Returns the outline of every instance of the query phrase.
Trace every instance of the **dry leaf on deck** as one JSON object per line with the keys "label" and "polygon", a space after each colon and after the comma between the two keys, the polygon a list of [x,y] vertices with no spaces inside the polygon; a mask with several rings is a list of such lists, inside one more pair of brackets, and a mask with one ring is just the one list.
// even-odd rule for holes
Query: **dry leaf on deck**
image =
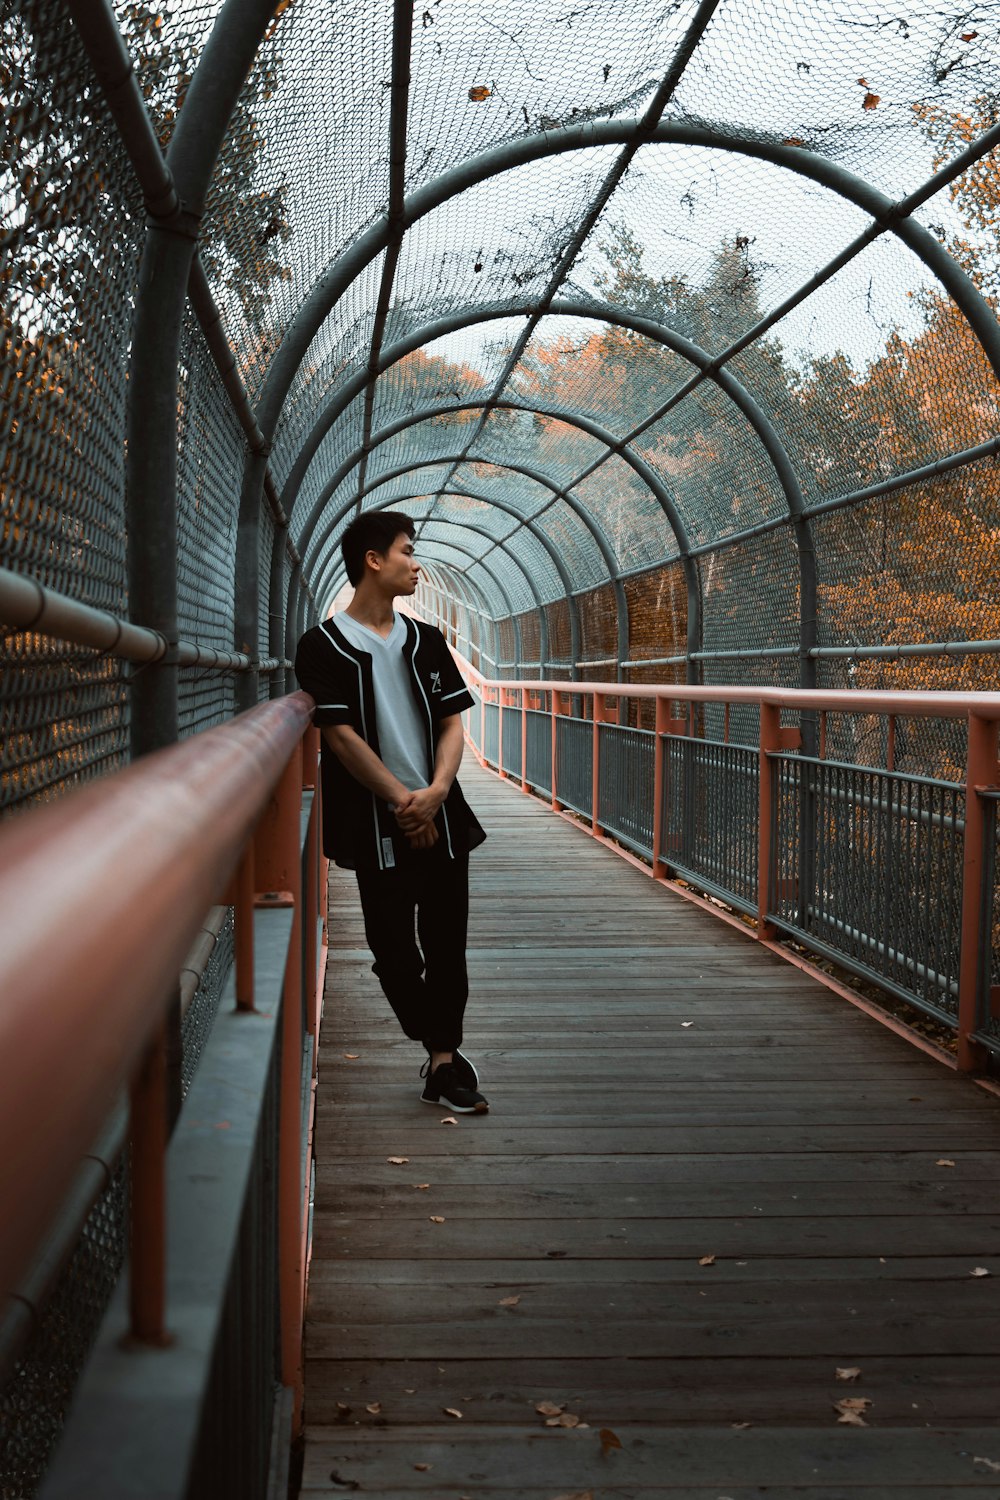
{"label": "dry leaf on deck", "polygon": [[1000,1462],[984,1457],[974,1456],[973,1460],[974,1464],[978,1464],[984,1466],[988,1471],[1000,1473]]}
{"label": "dry leaf on deck", "polygon": [[336,1408],[339,1414],[346,1416],[350,1414],[352,1409],[351,1406],[338,1401],[336,1404]]}
{"label": "dry leaf on deck", "polygon": [[981,1267],[976,1267],[970,1272],[970,1276],[978,1278],[989,1276],[991,1273],[987,1268]]}
{"label": "dry leaf on deck", "polygon": [[576,1492],[564,1494],[554,1497],[554,1500],[593,1500],[593,1491],[587,1491],[585,1492]]}
{"label": "dry leaf on deck", "polygon": [[849,1398],[841,1399],[833,1403],[834,1410],[838,1411],[838,1423],[857,1426],[867,1426],[862,1415],[872,1404],[871,1399],[866,1397]]}
{"label": "dry leaf on deck", "polygon": [[430,1188],[430,1183],[419,1183],[414,1185],[414,1187],[421,1190],[425,1190]]}
{"label": "dry leaf on deck", "polygon": [[358,1060],[361,1054],[345,1053],[344,1052],[343,1057],[348,1060]]}
{"label": "dry leaf on deck", "polygon": [[577,1427],[580,1422],[579,1416],[571,1413],[563,1413],[557,1416],[553,1416],[546,1419],[546,1426],[552,1427],[571,1428]]}
{"label": "dry leaf on deck", "polygon": [[517,1306],[521,1300],[520,1296],[511,1296],[500,1300],[498,1306],[512,1308]]}
{"label": "dry leaf on deck", "polygon": [[698,1261],[699,1266],[704,1267],[714,1265],[716,1258],[715,1253],[701,1257]]}
{"label": "dry leaf on deck", "polygon": [[618,1449],[622,1449],[622,1445],[621,1441],[613,1430],[606,1428],[601,1428],[598,1434],[601,1443],[602,1455],[606,1457],[612,1450]]}
{"label": "dry leaf on deck", "polygon": [[440,1123],[445,1124],[457,1125],[457,1118],[451,1116],[441,1118]]}
{"label": "dry leaf on deck", "polygon": [[459,1410],[455,1408],[442,1408],[444,1413],[456,1419],[463,1419],[463,1413]]}
{"label": "dry leaf on deck", "polygon": [[547,1417],[555,1417],[562,1413],[564,1409],[564,1405],[558,1405],[549,1401],[544,1401],[536,1405],[535,1409],[538,1414]]}
{"label": "dry leaf on deck", "polygon": [[401,1156],[391,1156],[386,1159],[388,1164],[400,1165],[409,1163],[409,1158]]}
{"label": "dry leaf on deck", "polygon": [[956,1164],[954,1160],[944,1158],[936,1160],[935,1165],[941,1167],[955,1167]]}
{"label": "dry leaf on deck", "polygon": [[744,1430],[749,1428],[753,1425],[747,1421],[742,1421],[740,1422],[735,1422],[730,1424],[731,1428],[735,1430]]}
{"label": "dry leaf on deck", "polygon": [[423,1472],[428,1472],[431,1468],[431,1464],[424,1462],[414,1463],[413,1467],[416,1471]]}
{"label": "dry leaf on deck", "polygon": [[682,1028],[688,1028],[695,1024],[691,1021],[688,1021],[680,1023]]}
{"label": "dry leaf on deck", "polygon": [[372,1415],[380,1415],[382,1411],[381,1402],[375,1402],[370,1404],[366,1405],[365,1410]]}
{"label": "dry leaf on deck", "polygon": [[445,1222],[445,1218],[441,1216],[430,1216],[430,1222],[441,1224]]}
{"label": "dry leaf on deck", "polygon": [[860,1367],[835,1367],[836,1380],[846,1382],[853,1382],[858,1380],[862,1372]]}

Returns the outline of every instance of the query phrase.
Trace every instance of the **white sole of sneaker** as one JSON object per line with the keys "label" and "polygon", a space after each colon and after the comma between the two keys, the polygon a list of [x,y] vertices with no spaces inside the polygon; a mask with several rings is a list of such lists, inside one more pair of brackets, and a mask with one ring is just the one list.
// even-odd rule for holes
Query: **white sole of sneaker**
{"label": "white sole of sneaker", "polygon": [[489,1104],[485,1099],[482,1103],[472,1106],[456,1106],[443,1097],[437,1100],[428,1099],[421,1095],[421,1101],[438,1108],[449,1110],[458,1113],[484,1113],[489,1111]]}

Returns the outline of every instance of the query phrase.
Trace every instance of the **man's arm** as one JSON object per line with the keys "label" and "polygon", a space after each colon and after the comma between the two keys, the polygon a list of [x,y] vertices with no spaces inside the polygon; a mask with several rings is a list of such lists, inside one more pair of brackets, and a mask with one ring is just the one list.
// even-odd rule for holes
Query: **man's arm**
{"label": "man's arm", "polygon": [[387,767],[354,729],[347,725],[337,725],[322,728],[321,732],[329,747],[353,777],[368,789],[391,805],[397,806],[410,798],[411,793]]}
{"label": "man's arm", "polygon": [[406,794],[406,802],[397,806],[396,817],[401,829],[408,834],[413,834],[430,825],[447,797],[459,769],[464,749],[464,734],[461,714],[455,714],[441,720],[435,759],[434,776],[430,787]]}
{"label": "man's arm", "polygon": [[[433,824],[434,811],[429,818],[409,825],[399,816],[402,809],[409,807],[415,795],[399,781],[361,737],[349,725],[323,727],[321,732],[329,747],[352,776],[364,786],[395,808],[398,823],[414,848],[429,848],[437,841],[437,832]],[[457,772],[457,761],[444,794]]]}

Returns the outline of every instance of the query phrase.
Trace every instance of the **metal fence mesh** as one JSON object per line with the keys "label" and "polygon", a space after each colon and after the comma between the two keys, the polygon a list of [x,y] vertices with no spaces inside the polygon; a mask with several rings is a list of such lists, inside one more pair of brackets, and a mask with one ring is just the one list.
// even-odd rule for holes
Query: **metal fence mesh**
{"label": "metal fence mesh", "polygon": [[[1000,22],[994,6],[944,8],[925,0],[895,16],[869,0],[727,0],[715,8],[663,108],[661,139],[635,131],[705,8],[692,0],[632,0],[572,9],[513,0],[505,7],[414,7],[403,160],[393,165],[389,126],[404,94],[393,68],[393,8],[365,1],[287,0],[275,6],[225,132],[200,231],[199,253],[250,402],[274,394],[275,356],[300,322],[303,352],[267,436],[270,468],[322,617],[343,581],[337,543],[357,508],[399,506],[415,518],[437,617],[488,676],[794,686],[814,675],[821,688],[1000,689],[998,398],[997,149],[931,193],[896,234],[875,218],[998,123]],[[130,345],[147,213],[141,188],[67,6],[59,0],[5,0],[0,11],[0,245],[0,565],[120,618],[144,602],[128,598],[126,440]],[[805,758],[785,762],[780,803],[791,861],[774,893],[780,919],[947,1018],[954,973],[955,832],[967,737],[960,722],[829,716],[821,726],[826,758],[852,767],[849,785]],[[289,564],[268,505],[243,540],[258,552],[258,599],[234,599],[246,438],[192,309],[187,310],[176,382],[178,623],[182,637],[266,659],[283,632]],[[0,812],[23,808],[127,762],[133,666],[26,628],[4,630],[0,727]],[[662,835],[681,867],[747,905],[754,873],[742,848],[758,725],[755,709],[707,707],[667,756],[666,772],[715,808],[698,821],[674,799]],[[114,9],[156,137],[167,147],[220,8],[216,0],[115,0]],[[632,704],[629,724],[601,728],[601,785],[612,833],[648,855],[651,703]],[[488,753],[550,792],[553,730],[529,714],[523,769],[520,712],[485,706]],[[593,726],[578,695],[554,726],[559,800],[590,817]],[[231,672],[179,670],[180,732],[191,735],[232,715],[236,695]],[[881,900],[874,873],[891,848],[911,895],[928,897],[935,931],[922,947]],[[405,218],[397,259],[386,220],[391,183],[410,196],[438,183],[430,210]],[[815,848],[795,842],[802,799],[820,804]],[[233,642],[236,602],[257,608],[249,640]],[[924,654],[887,659],[823,653],[918,647]],[[368,259],[339,283],[343,255],[364,242]],[[489,171],[468,172],[469,159],[490,150]]]}

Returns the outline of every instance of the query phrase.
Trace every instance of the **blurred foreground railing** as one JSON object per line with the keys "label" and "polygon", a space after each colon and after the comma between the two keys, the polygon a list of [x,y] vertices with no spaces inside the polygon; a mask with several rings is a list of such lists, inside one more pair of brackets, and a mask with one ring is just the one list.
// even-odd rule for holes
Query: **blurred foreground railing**
{"label": "blurred foreground railing", "polygon": [[[469,738],[486,765],[588,823],[591,833],[638,857],[658,879],[676,878],[750,917],[762,942],[785,938],[919,1008],[956,1031],[959,1067],[978,1071],[1000,1050],[1000,897],[997,885],[998,729],[1000,694],[841,692],[486,680],[464,664],[478,702],[467,714]],[[949,719],[964,727],[964,777],[958,783],[895,769],[895,744],[907,719]],[[855,765],[846,756],[862,719],[868,744],[873,720],[880,726],[886,766]]]}
{"label": "blurred foreground railing", "polygon": [[[6,933],[0,961],[0,1129],[8,1145],[0,1162],[0,1273],[3,1355],[16,1359],[19,1320],[40,1261],[59,1253],[56,1229],[71,1203],[79,1222],[120,1152],[131,1170],[129,1273],[110,1305],[41,1495],[259,1497],[281,1493],[302,1402],[302,1322],[309,1229],[311,1137],[324,893],[318,833],[317,739],[308,696],[298,693],[269,703],[7,823],[0,835],[0,904]],[[171,1020],[226,917],[219,904],[233,909],[236,961],[171,1133],[180,1093],[171,1089]]]}

